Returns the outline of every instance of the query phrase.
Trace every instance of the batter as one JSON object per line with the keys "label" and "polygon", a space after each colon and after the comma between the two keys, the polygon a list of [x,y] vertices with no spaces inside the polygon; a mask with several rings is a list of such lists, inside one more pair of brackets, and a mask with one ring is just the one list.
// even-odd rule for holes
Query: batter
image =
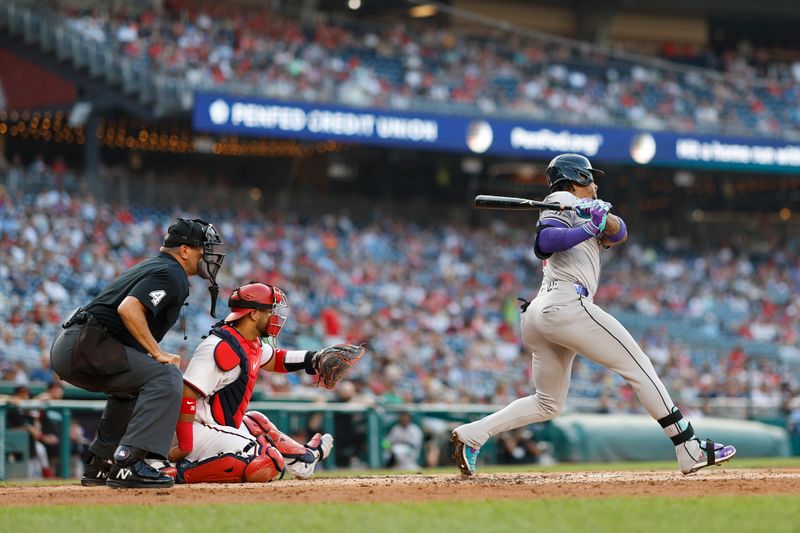
{"label": "batter", "polygon": [[603,171],[593,168],[586,157],[576,154],[562,154],[552,159],[546,171],[550,192],[545,201],[574,206],[574,210],[560,211],[546,210],[541,213],[534,242],[535,253],[543,262],[543,282],[536,298],[522,305],[521,330],[523,343],[532,353],[533,375],[536,394],[512,402],[501,410],[480,420],[457,427],[452,434],[455,451],[454,457],[463,475],[474,476],[479,449],[489,438],[501,432],[554,418],[562,409],[566,400],[574,357],[579,353],[617,373],[629,383],[648,412],[661,426],[674,445],[680,470],[686,475],[702,468],[730,460],[737,453],[734,447],[696,438],[691,424],[684,418],[654,370],[652,363],[627,330],[613,317],[592,302],[598,286],[600,271],[600,253],[602,249],[621,244],[627,239],[627,227],[622,219],[609,213],[611,205],[597,198],[597,186],[593,178],[603,176]]}

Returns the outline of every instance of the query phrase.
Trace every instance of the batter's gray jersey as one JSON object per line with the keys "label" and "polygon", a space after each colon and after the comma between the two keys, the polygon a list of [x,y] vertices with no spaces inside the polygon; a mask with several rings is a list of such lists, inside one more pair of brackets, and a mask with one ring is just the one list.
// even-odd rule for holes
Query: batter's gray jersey
{"label": "batter's gray jersey", "polygon": [[[543,286],[553,281],[559,280],[577,283],[587,288],[590,295],[594,295],[598,287],[601,266],[600,255],[601,247],[600,240],[596,238],[591,238],[569,249],[551,254],[543,263]],[[569,210],[565,211],[545,210],[540,213],[539,223],[546,226],[548,220],[557,220],[571,228],[581,226],[589,221],[582,219],[573,211]],[[547,196],[544,201],[571,206],[578,202],[578,198],[568,191],[557,191]]]}

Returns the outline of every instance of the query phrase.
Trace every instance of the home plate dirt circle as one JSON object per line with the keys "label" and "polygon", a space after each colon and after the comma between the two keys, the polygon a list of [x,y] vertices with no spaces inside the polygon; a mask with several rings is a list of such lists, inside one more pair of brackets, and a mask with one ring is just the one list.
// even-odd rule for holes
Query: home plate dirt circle
{"label": "home plate dirt circle", "polygon": [[409,474],[396,476],[319,478],[304,481],[284,480],[263,484],[212,484],[178,485],[171,489],[113,489],[105,487],[83,487],[75,484],[38,486],[10,483],[0,487],[0,506],[19,505],[102,505],[131,503],[154,505],[200,505],[251,502],[293,503],[326,502],[410,502],[442,500],[572,498],[591,498],[621,496],[643,496],[695,497],[713,495],[773,494],[800,494],[800,469],[729,470],[710,469],[690,476],[664,471],[633,472],[489,473],[466,479],[456,474]]}

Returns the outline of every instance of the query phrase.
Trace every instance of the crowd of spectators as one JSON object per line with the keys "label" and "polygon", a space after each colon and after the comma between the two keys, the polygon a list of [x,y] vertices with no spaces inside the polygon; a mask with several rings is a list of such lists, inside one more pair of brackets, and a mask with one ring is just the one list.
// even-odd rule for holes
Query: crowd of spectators
{"label": "crowd of spectators", "polygon": [[81,35],[134,61],[150,75],[180,80],[188,87],[252,94],[284,99],[342,103],[355,106],[449,110],[454,112],[504,114],[559,123],[621,125],[647,129],[800,138],[800,108],[798,94],[800,62],[780,60],[750,46],[714,55],[707,50],[684,51],[668,45],[653,55],[706,67],[697,68],[616,57],[587,44],[575,45],[503,30],[479,37],[457,28],[420,21],[401,21],[390,25],[336,18],[323,13],[301,18],[264,6],[200,3],[171,0],[158,12],[148,8],[111,14],[101,11],[70,10],[60,15],[67,26]]}
{"label": "crowd of spectators", "polygon": [[[5,257],[0,266],[0,362],[3,379],[24,385],[33,380],[52,381],[47,359],[49,347],[66,313],[95,296],[111,279],[140,260],[155,254],[170,222],[178,215],[201,216],[218,226],[229,250],[220,277],[222,288],[220,315],[231,289],[248,280],[265,280],[286,290],[292,311],[278,344],[312,350],[340,341],[367,342],[370,354],[354,369],[348,397],[370,402],[503,403],[530,392],[531,364],[519,338],[517,296],[534,297],[541,280],[541,265],[532,252],[530,228],[509,226],[499,221],[480,227],[439,222],[433,226],[386,214],[364,222],[336,213],[305,218],[291,213],[183,212],[101,203],[84,194],[72,194],[45,186],[38,194],[0,192],[0,240]],[[632,328],[669,388],[687,409],[708,410],[708,402],[718,397],[749,398],[765,407],[786,404],[798,387],[797,376],[778,355],[779,348],[796,345],[800,299],[800,257],[797,240],[779,247],[776,243],[742,240],[737,247],[701,248],[645,245],[634,237],[630,243],[608,252],[596,301],[611,311],[655,318],[661,327]],[[603,368],[583,360],[575,365],[572,396],[590,410],[630,411],[640,409],[629,387]],[[166,349],[188,356],[214,321],[208,314],[207,293],[201,283],[194,286],[180,327],[165,338]],[[308,375],[267,375],[257,385],[264,394],[322,397]],[[773,347],[772,358],[757,358],[740,348],[727,348],[737,341],[747,346],[755,340]],[[669,328],[685,323],[704,336],[699,339],[679,337]],[[719,346],[712,354],[694,342],[709,341]],[[13,166],[26,179],[33,170]],[[45,165],[44,183],[53,170]]]}

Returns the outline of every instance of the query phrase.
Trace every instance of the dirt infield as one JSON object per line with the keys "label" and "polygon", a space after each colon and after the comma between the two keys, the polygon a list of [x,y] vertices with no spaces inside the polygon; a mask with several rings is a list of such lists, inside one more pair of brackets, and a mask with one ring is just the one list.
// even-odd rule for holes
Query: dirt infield
{"label": "dirt infield", "polygon": [[0,486],[0,506],[16,505],[139,504],[190,505],[253,502],[290,503],[327,502],[414,502],[434,500],[529,499],[561,497],[588,498],[619,496],[654,496],[693,497],[711,495],[778,494],[800,494],[800,469],[736,470],[717,469],[689,476],[663,471],[637,472],[500,473],[484,474],[470,480],[453,474],[387,476],[383,477],[319,478],[306,481],[286,480],[264,484],[220,485],[205,484],[177,486],[170,490],[116,490],[104,487],[87,488],[76,485],[33,486],[21,484]]}

